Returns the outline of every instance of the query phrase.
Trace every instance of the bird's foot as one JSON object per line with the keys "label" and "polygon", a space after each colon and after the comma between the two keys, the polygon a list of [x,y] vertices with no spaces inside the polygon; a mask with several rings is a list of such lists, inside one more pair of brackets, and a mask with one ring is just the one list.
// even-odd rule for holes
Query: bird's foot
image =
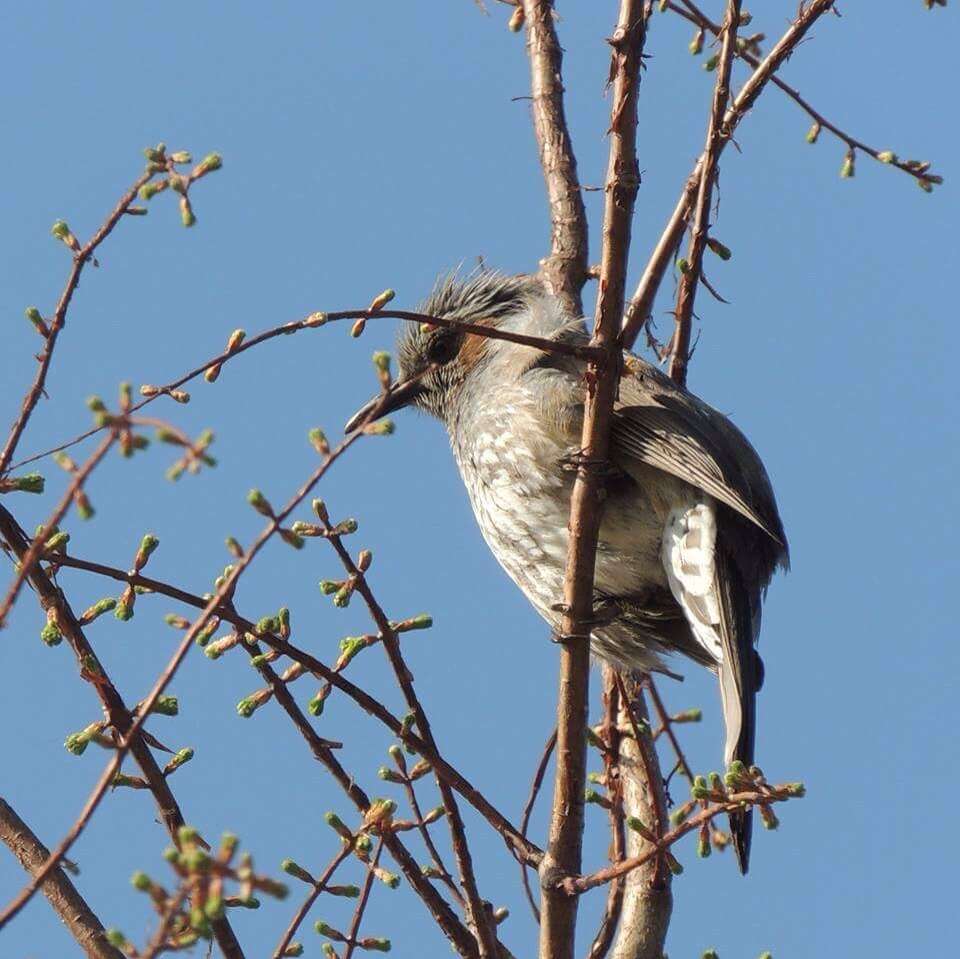
{"label": "bird's foot", "polygon": [[[584,633],[565,634],[558,630],[554,630],[551,637],[552,642],[559,642],[576,639],[589,639],[593,630],[608,626],[620,616],[620,608],[616,601],[606,598],[599,598],[594,601],[592,609],[592,615],[583,619],[581,624],[585,631]],[[566,615],[571,611],[566,603],[557,603],[550,606],[551,611]]]}

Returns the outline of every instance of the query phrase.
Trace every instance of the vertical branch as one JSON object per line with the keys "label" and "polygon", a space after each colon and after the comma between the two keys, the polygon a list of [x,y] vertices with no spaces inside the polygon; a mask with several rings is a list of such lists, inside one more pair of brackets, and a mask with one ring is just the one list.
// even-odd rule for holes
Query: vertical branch
{"label": "vertical branch", "polygon": [[[121,959],[121,953],[107,942],[103,926],[62,869],[58,868],[51,873],[41,890],[88,959]],[[43,865],[49,855],[49,851],[9,804],[0,797],[0,840],[9,848],[24,867],[32,873]]]}
{"label": "vertical branch", "polygon": [[[610,858],[612,865],[620,862],[625,856],[624,805],[621,784],[622,780],[620,762],[622,736],[619,720],[621,702],[616,670],[610,664],[603,664],[603,721],[600,735],[605,747],[603,757],[607,794],[610,804],[609,814],[611,834]],[[623,905],[625,883],[619,879],[610,882],[603,918],[587,955],[587,959],[602,959],[608,952],[619,924]]]}
{"label": "vertical branch", "polygon": [[593,584],[613,407],[619,380],[619,335],[634,201],[638,186],[635,143],[637,90],[645,30],[641,0],[622,0],[616,29],[610,42],[613,48],[611,74],[613,85],[610,156],[607,175],[600,276],[593,344],[605,352],[602,360],[588,363],[582,439],[571,503],[568,555],[564,581],[564,610],[560,630],[560,675],[557,714],[557,767],[548,846],[541,869],[542,897],[540,959],[570,959],[573,955],[578,903],[556,887],[557,878],[577,873],[581,865],[585,771],[585,736],[588,706],[590,625],[593,614]]}
{"label": "vertical branch", "polygon": [[524,0],[523,5],[531,70],[533,122],[548,196],[551,220],[551,252],[541,263],[543,277],[550,292],[559,297],[570,316],[580,316],[582,312],[581,292],[587,276],[588,262],[587,220],[578,179],[576,162],[564,112],[562,74],[562,52],[553,23],[554,13],[552,0]]}
{"label": "vertical branch", "polygon": [[729,87],[740,15],[741,0],[728,0],[725,17],[721,32],[722,44],[704,150],[688,252],[686,269],[681,272],[675,312],[675,330],[672,345],[669,372],[675,382],[685,385],[693,312],[697,287],[702,271],[702,262],[706,244],[713,187],[718,175],[718,164],[723,142],[730,134],[723,125],[730,93]]}
{"label": "vertical branch", "polygon": [[[632,729],[634,735],[622,737],[619,757],[624,809],[647,825],[659,837],[665,829],[666,807],[663,781],[651,736],[646,707],[639,683],[624,677],[618,724]],[[662,857],[654,856],[643,866],[628,873],[620,924],[610,959],[661,959],[672,908],[672,896],[669,871],[662,867]],[[639,856],[650,844],[631,828],[627,833],[627,858]]]}

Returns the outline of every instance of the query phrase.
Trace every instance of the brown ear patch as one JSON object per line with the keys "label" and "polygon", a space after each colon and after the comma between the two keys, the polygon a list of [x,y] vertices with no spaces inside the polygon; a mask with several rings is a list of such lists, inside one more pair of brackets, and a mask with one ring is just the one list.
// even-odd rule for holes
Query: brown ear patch
{"label": "brown ear patch", "polygon": [[[488,337],[473,333],[466,333],[463,338],[458,355],[461,364],[465,369],[469,369],[476,365],[483,357],[488,347]],[[493,322],[490,318],[471,321],[481,326],[492,326]]]}

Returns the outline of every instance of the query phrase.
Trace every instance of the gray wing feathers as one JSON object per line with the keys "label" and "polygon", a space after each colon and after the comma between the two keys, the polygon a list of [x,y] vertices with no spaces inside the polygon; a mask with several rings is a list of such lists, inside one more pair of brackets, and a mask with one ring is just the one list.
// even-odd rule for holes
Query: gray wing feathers
{"label": "gray wing feathers", "polygon": [[673,475],[701,489],[751,522],[779,545],[779,562],[786,567],[788,561],[786,540],[769,479],[757,453],[742,434],[728,419],[677,386],[650,365],[630,356],[628,369],[634,376],[625,375],[621,382],[621,393],[614,419],[613,440],[615,451]]}

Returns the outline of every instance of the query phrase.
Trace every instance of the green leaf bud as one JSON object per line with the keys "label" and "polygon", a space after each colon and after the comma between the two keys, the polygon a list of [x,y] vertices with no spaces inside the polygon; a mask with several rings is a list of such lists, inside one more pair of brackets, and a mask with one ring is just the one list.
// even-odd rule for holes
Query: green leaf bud
{"label": "green leaf bud", "polygon": [[315,884],[315,879],[309,872],[292,859],[286,858],[281,862],[280,867],[285,873],[299,879],[304,882],[312,885]]}
{"label": "green leaf bud", "polygon": [[248,503],[260,514],[273,519],[274,514],[272,507],[259,489],[251,489],[248,494],[247,499]]}
{"label": "green leaf bud", "polygon": [[330,446],[324,431],[318,427],[314,427],[308,431],[308,438],[311,444],[318,453],[325,456],[329,454],[330,450]]}
{"label": "green leaf bud", "polygon": [[151,712],[159,715],[174,716],[178,715],[179,711],[179,704],[177,696],[167,695],[160,695],[156,700],[152,708]]}
{"label": "green leaf bud", "polygon": [[391,948],[391,941],[386,938],[366,937],[358,940],[358,946],[363,949],[370,951],[390,952]]}
{"label": "green leaf bud", "polygon": [[707,239],[707,245],[711,251],[715,253],[721,260],[726,261],[730,260],[732,256],[732,253],[730,249],[718,240],[712,237]]}
{"label": "green leaf bud", "polygon": [[191,173],[191,179],[197,179],[209,173],[220,169],[223,163],[221,154],[213,152],[207,155],[194,169]]}
{"label": "green leaf bud", "polygon": [[357,885],[331,885],[326,887],[325,890],[328,894],[346,898],[358,898],[360,894],[360,889]]}
{"label": "green leaf bud", "polygon": [[194,750],[188,746],[179,750],[169,761],[163,769],[165,775],[171,774],[192,759],[194,755]]}

